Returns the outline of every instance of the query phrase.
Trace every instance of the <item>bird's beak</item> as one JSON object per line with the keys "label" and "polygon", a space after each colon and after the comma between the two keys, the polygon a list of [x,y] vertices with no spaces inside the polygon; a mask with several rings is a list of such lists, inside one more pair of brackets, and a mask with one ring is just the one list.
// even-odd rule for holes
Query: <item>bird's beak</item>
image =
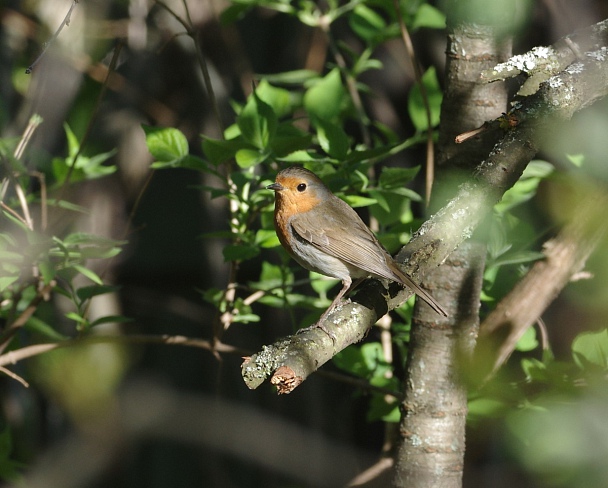
{"label": "bird's beak", "polygon": [[275,182],[267,186],[266,185],[266,189],[276,191],[280,191],[284,189],[284,187],[280,184]]}

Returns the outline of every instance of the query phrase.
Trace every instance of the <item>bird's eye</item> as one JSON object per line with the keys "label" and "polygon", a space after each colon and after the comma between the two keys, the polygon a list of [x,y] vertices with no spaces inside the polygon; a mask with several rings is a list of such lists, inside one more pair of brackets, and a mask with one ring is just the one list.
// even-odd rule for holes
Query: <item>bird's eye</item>
{"label": "bird's eye", "polygon": [[305,183],[300,183],[297,187],[297,191],[300,192],[302,192],[306,190],[307,186]]}

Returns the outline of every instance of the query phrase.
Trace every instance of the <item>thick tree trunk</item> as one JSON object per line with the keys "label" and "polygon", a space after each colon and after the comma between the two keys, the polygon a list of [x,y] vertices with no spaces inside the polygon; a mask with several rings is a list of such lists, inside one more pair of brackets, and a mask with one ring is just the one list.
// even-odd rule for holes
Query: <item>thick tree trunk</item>
{"label": "thick tree trunk", "polygon": [[[470,240],[454,251],[443,265],[425,276],[425,281],[439,301],[448,306],[449,318],[430,322],[417,312],[412,325],[411,340],[404,387],[405,397],[400,431],[402,443],[397,455],[395,479],[395,486],[412,488],[461,487],[463,474],[467,404],[466,388],[459,378],[459,362],[468,360],[473,350],[479,323],[479,300],[484,266],[485,246]],[[511,44],[508,39],[496,41],[491,27],[478,24],[459,22],[448,26],[448,37],[445,93],[442,109],[438,151],[439,179],[454,186],[455,170],[461,170],[464,179],[470,178],[472,168],[478,165],[489,152],[501,134],[492,131],[483,134],[470,144],[458,145],[453,141],[458,134],[477,128],[506,111],[507,93],[504,84],[481,84],[480,72],[506,60],[510,56]],[[450,187],[440,187],[440,191],[433,194],[435,207],[444,205],[442,194],[452,193]]]}

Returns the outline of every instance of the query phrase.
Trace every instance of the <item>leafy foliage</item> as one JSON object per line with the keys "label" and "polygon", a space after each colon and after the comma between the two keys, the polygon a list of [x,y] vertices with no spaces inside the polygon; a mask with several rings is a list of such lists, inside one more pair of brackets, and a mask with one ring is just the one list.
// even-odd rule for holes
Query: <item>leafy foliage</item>
{"label": "leafy foliage", "polygon": [[[407,96],[407,113],[416,133],[405,140],[367,113],[360,100],[374,95],[364,75],[385,69],[376,48],[401,35],[393,0],[345,1],[233,0],[221,16],[224,25],[233,23],[257,8],[269,9],[326,34],[334,55],[322,72],[303,69],[257,76],[254,88],[246,99],[232,101],[233,121],[219,139],[201,133],[200,147],[177,128],[142,125],[142,135],[154,160],[150,167],[157,172],[185,169],[205,174],[205,184],[196,188],[223,202],[230,216],[225,229],[202,237],[222,240],[222,257],[235,278],[224,288],[202,289],[200,298],[215,307],[223,330],[234,324],[257,324],[265,307],[309,313],[294,328],[311,323],[328,304],[337,281],[302,271],[281,249],[272,224],[273,195],[266,188],[280,168],[298,163],[320,175],[338,196],[373,220],[380,240],[392,252],[405,243],[419,224],[414,218],[411,204],[423,201],[414,188],[420,167],[394,167],[388,159],[425,141],[424,132],[438,127],[443,94],[435,68],[429,68]],[[19,138],[0,138],[0,158],[10,177],[4,180],[0,234],[0,317],[7,328],[0,335],[0,347],[15,348],[43,340],[60,344],[90,334],[98,325],[130,321],[121,315],[90,316],[91,301],[119,290],[104,280],[103,266],[119,254],[127,241],[84,233],[71,228],[57,230],[27,219],[28,208],[54,209],[85,217],[90,210],[66,200],[63,189],[114,174],[118,168],[111,162],[116,150],[90,153],[66,123],[66,155],[48,159],[38,170],[44,173],[40,184],[32,186],[32,176],[17,153]],[[472,426],[494,418],[505,420],[511,437],[512,455],[531,471],[559,486],[587,475],[599,480],[608,478],[602,463],[588,463],[594,455],[584,437],[594,435],[593,424],[600,425],[606,400],[603,389],[608,368],[608,330],[580,333],[571,344],[571,357],[556,359],[550,349],[543,349],[533,328],[520,339],[506,379],[499,377],[485,389],[471,393],[469,419]],[[551,183],[557,170],[547,161],[532,161],[517,184],[497,204],[487,230],[488,252],[483,299],[491,308],[534,261],[544,258],[538,243],[552,229],[542,228],[531,218],[541,185]],[[89,354],[80,349],[62,349],[39,362],[39,381],[79,420],[111,408],[109,397],[129,361],[121,348],[103,346]],[[348,348],[333,358],[336,368],[366,383],[368,421],[397,422],[399,418],[399,376],[408,354],[411,301],[391,315],[392,361],[373,331],[365,343]],[[445,28],[445,15],[429,2],[399,0],[400,11],[409,30]],[[0,430],[0,478],[15,481],[21,465],[11,459],[12,439],[10,429]],[[359,40],[355,47],[333,38],[332,26],[339,21]],[[51,296],[65,299],[60,318],[42,302]],[[244,264],[258,271],[253,279],[243,279],[239,271]],[[22,318],[25,334],[17,339],[10,330]],[[574,402],[581,401],[592,420],[582,420]],[[571,164],[584,168],[584,155],[570,156]],[[20,199],[18,189],[26,188],[25,202]]]}

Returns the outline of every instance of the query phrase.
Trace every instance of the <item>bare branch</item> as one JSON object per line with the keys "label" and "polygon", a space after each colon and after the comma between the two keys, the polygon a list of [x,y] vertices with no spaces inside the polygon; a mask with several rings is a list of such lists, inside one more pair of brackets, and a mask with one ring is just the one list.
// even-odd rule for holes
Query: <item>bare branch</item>
{"label": "bare branch", "polygon": [[491,375],[507,360],[525,331],[537,321],[542,313],[575,274],[581,270],[586,261],[608,229],[608,223],[605,219],[605,210],[608,200],[604,192],[590,190],[573,212],[573,218],[563,229],[557,237],[547,242],[544,247],[545,260],[536,262],[527,274],[496,307],[481,325],[476,364],[481,368],[486,365],[483,375],[489,370]]}
{"label": "bare branch", "polygon": [[219,342],[212,344],[210,341],[182,336],[160,335],[156,336],[152,335],[140,335],[128,334],[126,335],[90,335],[85,337],[57,342],[32,345],[5,353],[0,355],[0,367],[17,363],[22,360],[30,358],[56,349],[81,345],[87,345],[109,343],[156,344],[172,345],[193,347],[230,354],[234,354],[242,356],[248,353],[247,351]]}
{"label": "bare branch", "polygon": [[72,4],[62,22],[51,38],[44,45],[43,51],[30,66],[26,69],[25,73],[30,75],[37,63],[43,58],[46,53],[48,49],[57,38],[65,26],[69,26],[72,13],[74,9],[79,2],[79,0],[73,0]]}

